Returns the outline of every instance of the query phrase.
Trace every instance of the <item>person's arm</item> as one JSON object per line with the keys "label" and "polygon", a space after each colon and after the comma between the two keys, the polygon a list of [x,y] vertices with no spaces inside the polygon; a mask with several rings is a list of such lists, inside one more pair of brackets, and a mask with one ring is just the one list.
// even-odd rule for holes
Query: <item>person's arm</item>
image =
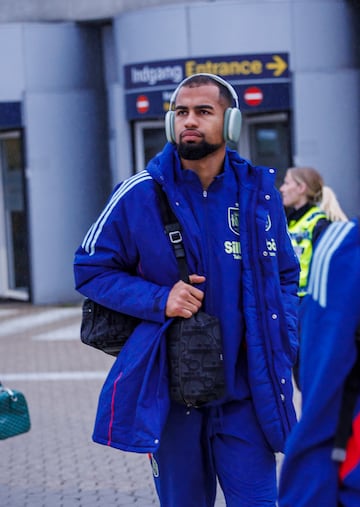
{"label": "person's arm", "polygon": [[335,462],[330,459],[341,400],[344,381],[354,362],[356,353],[354,333],[359,321],[360,309],[359,285],[360,281],[360,251],[358,230],[349,224],[337,224],[333,223],[322,237],[314,254],[308,294],[302,303],[301,340],[301,358],[302,412],[300,420],[292,431],[286,445],[285,456],[280,479],[279,502],[280,507],[310,507],[317,506],[336,507],[338,503],[338,468]]}
{"label": "person's arm", "polygon": [[127,195],[119,200],[115,198],[120,187],[117,187],[97,220],[89,230],[75,254],[74,267],[75,287],[80,293],[109,308],[143,319],[158,322],[164,322],[166,304],[171,287],[158,285],[142,278],[139,253],[136,238],[142,231],[135,230],[131,214],[136,197]]}
{"label": "person's arm", "polygon": [[[202,304],[203,292],[194,285],[205,283],[205,277],[194,274],[190,275],[190,284],[176,280],[177,266],[169,251],[168,239],[164,236],[160,223],[154,224],[159,217],[154,209],[155,203],[148,191],[136,193],[125,192],[121,199],[116,198],[122,187],[117,187],[104,210],[88,232],[75,255],[74,270],[76,289],[85,296],[107,307],[142,319],[161,323],[170,317],[180,317],[189,318],[198,311]],[[148,270],[151,265],[151,281],[142,273],[145,260]],[[175,271],[170,275],[169,260],[175,265]],[[139,203],[144,204],[144,194],[150,200],[143,209]],[[144,215],[152,215],[145,226]],[[164,262],[159,265],[159,251]],[[153,228],[148,232],[149,222]],[[138,218],[133,214],[138,210]],[[158,285],[157,280],[163,280]]]}

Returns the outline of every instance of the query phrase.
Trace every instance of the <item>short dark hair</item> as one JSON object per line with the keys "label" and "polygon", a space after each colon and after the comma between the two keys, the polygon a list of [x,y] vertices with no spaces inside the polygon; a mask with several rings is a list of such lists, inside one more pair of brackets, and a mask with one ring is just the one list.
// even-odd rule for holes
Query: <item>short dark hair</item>
{"label": "short dark hair", "polygon": [[220,95],[225,101],[228,106],[231,107],[233,102],[233,97],[229,89],[224,85],[218,81],[207,75],[203,75],[199,74],[200,75],[195,75],[188,78],[181,87],[190,87],[188,88],[198,87],[203,85],[207,85],[211,84],[217,86],[219,90]]}

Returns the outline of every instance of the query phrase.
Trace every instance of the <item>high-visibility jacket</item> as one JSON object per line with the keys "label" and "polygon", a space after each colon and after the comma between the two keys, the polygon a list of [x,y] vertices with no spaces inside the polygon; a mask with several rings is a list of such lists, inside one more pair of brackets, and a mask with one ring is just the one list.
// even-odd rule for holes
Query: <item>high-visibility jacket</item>
{"label": "high-visibility jacket", "polygon": [[300,263],[299,296],[305,295],[307,291],[309,272],[313,251],[313,232],[320,219],[327,219],[327,215],[316,206],[312,206],[298,221],[290,220],[289,225],[288,226],[292,244]]}

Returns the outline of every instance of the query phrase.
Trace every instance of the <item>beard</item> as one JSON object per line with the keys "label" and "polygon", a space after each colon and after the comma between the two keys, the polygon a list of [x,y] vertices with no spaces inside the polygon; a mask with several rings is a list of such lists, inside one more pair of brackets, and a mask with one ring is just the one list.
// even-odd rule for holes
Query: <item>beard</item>
{"label": "beard", "polygon": [[222,145],[221,143],[217,144],[213,144],[209,143],[203,140],[199,143],[184,143],[180,141],[177,145],[177,149],[180,157],[185,160],[199,160],[204,158],[208,155],[218,150]]}

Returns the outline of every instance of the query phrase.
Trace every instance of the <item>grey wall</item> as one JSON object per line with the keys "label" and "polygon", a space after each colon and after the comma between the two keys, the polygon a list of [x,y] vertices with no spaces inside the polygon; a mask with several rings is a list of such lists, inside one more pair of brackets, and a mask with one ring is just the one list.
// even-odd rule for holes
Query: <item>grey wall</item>
{"label": "grey wall", "polygon": [[21,101],[23,93],[25,89],[25,69],[23,47],[23,26],[19,24],[0,25],[0,56],[1,68],[0,91],[0,101]]}
{"label": "grey wall", "polygon": [[72,265],[74,252],[86,230],[103,205],[110,189],[107,147],[107,121],[102,76],[102,63],[100,35],[96,28],[81,28],[71,23],[0,26],[0,40],[7,41],[6,48],[12,47],[11,57],[2,60],[2,74],[6,77],[0,81],[0,100],[23,100],[26,149],[26,183],[28,198],[32,296],[33,302],[39,304],[54,303],[75,300],[79,297],[73,289]]}
{"label": "grey wall", "polygon": [[311,7],[305,2],[296,2],[292,7],[293,28],[292,47],[292,65],[294,72],[295,157],[296,165],[309,164],[315,166],[325,177],[326,183],[333,187],[346,211],[351,215],[360,211],[359,145],[360,123],[360,75],[357,60],[356,45],[353,28],[353,18],[348,4],[343,2],[319,2],[312,2]]}
{"label": "grey wall", "polygon": [[124,11],[159,5],[160,4],[171,4],[180,3],[180,0],[139,0],[67,0],[1,0],[0,18],[0,22],[17,21],[34,21],[85,20],[102,19],[112,17]]}
{"label": "grey wall", "polygon": [[[123,12],[151,7],[180,4],[193,5],[197,4],[202,7],[207,7],[207,3],[216,4],[230,3],[228,0],[204,0],[197,2],[193,0],[83,0],[77,0],[76,2],[72,0],[1,0],[0,22],[46,21],[77,20],[95,20],[111,18]],[[245,7],[252,4],[257,3],[260,10],[261,9],[272,3],[283,4],[300,3],[305,4],[312,3],[314,0],[278,0],[233,0],[232,4],[240,4]],[[348,4],[358,5],[358,0],[347,0]],[[323,4],[331,2],[343,3],[336,0],[323,0]]]}
{"label": "grey wall", "polygon": [[90,219],[94,219],[102,206],[109,191],[108,174],[106,111],[102,85],[102,64],[100,35],[96,29],[80,29],[72,23],[54,25],[25,25],[24,30],[24,48],[26,73],[25,116],[28,161],[27,165],[29,200],[33,302],[38,303],[78,300],[78,295],[72,290],[73,284],[72,264],[74,252],[90,223]]}

